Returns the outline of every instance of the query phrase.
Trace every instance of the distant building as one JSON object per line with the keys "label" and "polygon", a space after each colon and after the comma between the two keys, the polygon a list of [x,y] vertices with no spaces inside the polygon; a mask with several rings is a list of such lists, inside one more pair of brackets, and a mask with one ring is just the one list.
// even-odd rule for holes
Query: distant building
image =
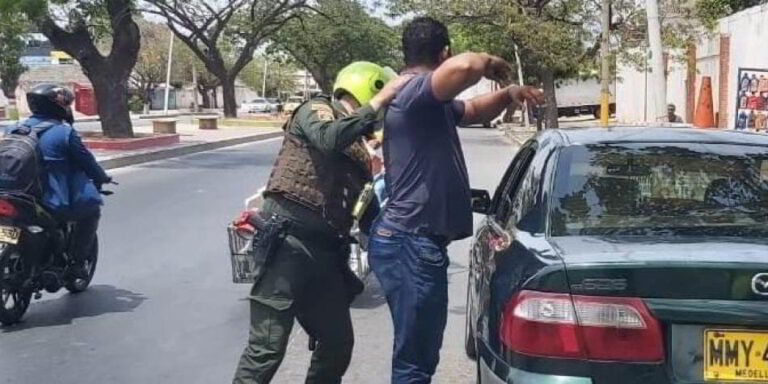
{"label": "distant building", "polygon": [[22,115],[27,115],[29,112],[25,96],[27,91],[39,84],[46,83],[54,83],[70,89],[78,96],[75,103],[75,111],[84,114],[90,115],[95,114],[95,102],[93,98],[92,86],[88,78],[84,75],[80,66],[76,64],[65,65],[59,64],[40,64],[29,67],[28,71],[22,74],[19,80],[19,86],[16,91],[17,105]]}
{"label": "distant building", "polygon": [[25,49],[20,58],[21,63],[29,67],[52,65],[73,64],[74,62],[73,58],[64,52],[56,50],[44,35],[39,33],[32,33],[22,36],[26,44]]}

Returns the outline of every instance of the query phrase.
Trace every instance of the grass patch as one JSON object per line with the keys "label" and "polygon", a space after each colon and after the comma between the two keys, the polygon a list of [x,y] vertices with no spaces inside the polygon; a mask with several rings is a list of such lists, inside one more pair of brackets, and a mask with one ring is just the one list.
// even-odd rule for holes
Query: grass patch
{"label": "grass patch", "polygon": [[281,128],[285,121],[275,120],[267,120],[245,119],[222,119],[217,123],[221,126],[226,127],[244,127],[267,128]]}

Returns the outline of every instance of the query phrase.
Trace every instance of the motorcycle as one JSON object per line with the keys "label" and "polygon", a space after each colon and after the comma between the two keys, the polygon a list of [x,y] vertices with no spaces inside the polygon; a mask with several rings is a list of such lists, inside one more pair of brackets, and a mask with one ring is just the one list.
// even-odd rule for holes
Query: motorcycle
{"label": "motorcycle", "polygon": [[[73,246],[72,236],[75,222],[60,223],[31,196],[20,194],[12,194],[0,193],[0,324],[7,326],[19,322],[28,309],[32,299],[40,299],[43,291],[55,293],[65,287],[73,295],[87,290],[95,273],[98,257],[98,239],[95,240],[89,253],[84,261],[84,265],[78,265],[87,273],[75,275],[71,253]],[[113,192],[101,190],[102,195],[108,196]]]}

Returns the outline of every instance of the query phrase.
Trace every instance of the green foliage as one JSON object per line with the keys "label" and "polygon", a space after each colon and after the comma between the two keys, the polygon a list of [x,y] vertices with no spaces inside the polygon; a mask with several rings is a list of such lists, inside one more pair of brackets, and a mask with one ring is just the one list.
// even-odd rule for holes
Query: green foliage
{"label": "green foliage", "polygon": [[414,13],[430,15],[446,22],[451,29],[455,51],[459,52],[463,50],[485,51],[499,56],[514,64],[516,46],[518,50],[525,72],[534,78],[538,78],[541,70],[554,71],[561,77],[572,76],[590,65],[592,58],[587,50],[588,44],[593,38],[584,26],[589,20],[582,0],[562,0],[546,2],[537,2],[494,0],[480,1],[458,0],[435,1],[431,0],[392,0],[391,7],[395,13],[406,15]]}
{"label": "green foliage", "polygon": [[699,19],[704,26],[711,30],[715,28],[719,19],[740,11],[757,5],[766,3],[766,0],[696,0],[694,8],[695,16]]}
{"label": "green foliage", "polygon": [[368,14],[365,8],[353,0],[318,0],[315,7],[317,11],[305,11],[301,18],[292,20],[281,29],[273,38],[274,45],[273,49],[286,52],[311,73],[324,92],[330,92],[337,72],[351,62],[363,60],[397,68],[401,65],[398,33],[381,20]]}
{"label": "green foliage", "polygon": [[4,21],[0,21],[0,79],[3,93],[7,98],[11,99],[15,98],[15,93],[20,76],[28,69],[20,63],[20,58],[25,48],[25,44],[22,38],[27,25],[26,21],[24,16],[19,14],[10,14],[14,17],[4,17]]}

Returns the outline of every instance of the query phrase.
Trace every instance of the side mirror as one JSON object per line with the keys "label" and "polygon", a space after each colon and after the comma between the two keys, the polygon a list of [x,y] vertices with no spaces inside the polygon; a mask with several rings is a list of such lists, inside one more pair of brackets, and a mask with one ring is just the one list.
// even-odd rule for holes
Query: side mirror
{"label": "side mirror", "polygon": [[491,213],[491,205],[492,201],[489,192],[484,190],[471,189],[471,203],[472,211],[479,214],[487,215]]}

